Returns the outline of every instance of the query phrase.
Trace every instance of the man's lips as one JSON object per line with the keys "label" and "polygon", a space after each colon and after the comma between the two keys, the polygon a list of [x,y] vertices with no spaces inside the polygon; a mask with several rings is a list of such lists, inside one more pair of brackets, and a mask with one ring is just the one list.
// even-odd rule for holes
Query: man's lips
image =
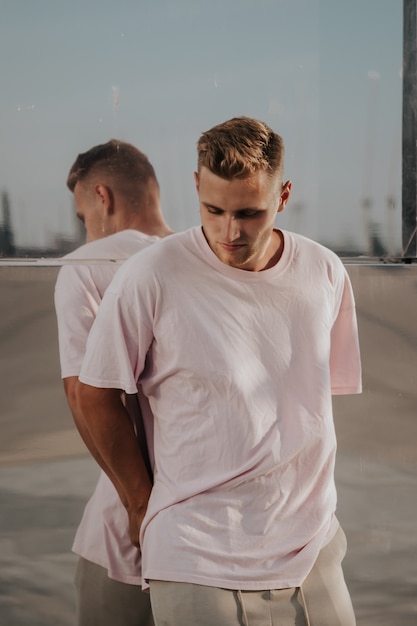
{"label": "man's lips", "polygon": [[236,251],[244,247],[246,245],[242,243],[235,244],[231,244],[227,243],[219,242],[220,247],[227,251]]}

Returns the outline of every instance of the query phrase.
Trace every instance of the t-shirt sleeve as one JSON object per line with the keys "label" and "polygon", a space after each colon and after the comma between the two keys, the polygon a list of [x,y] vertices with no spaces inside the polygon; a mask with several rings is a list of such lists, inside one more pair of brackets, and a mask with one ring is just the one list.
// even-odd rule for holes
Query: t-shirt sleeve
{"label": "t-shirt sleeve", "polygon": [[354,297],[350,279],[345,269],[343,267],[343,279],[340,303],[332,329],[331,336],[330,369],[332,395],[361,393],[362,389],[361,374],[361,365],[357,321]]}
{"label": "t-shirt sleeve", "polygon": [[149,306],[151,294],[147,293],[146,279],[140,280],[140,290],[133,276],[129,276],[123,267],[106,291],[87,341],[87,348],[79,377],[82,383],[101,388],[118,388],[130,394],[137,393],[137,381],[144,368],[146,356],[153,338],[152,323],[152,305]]}
{"label": "t-shirt sleeve", "polygon": [[89,332],[94,321],[101,298],[96,286],[92,280],[87,266],[73,266],[69,265],[61,268],[56,283],[54,297],[58,331],[59,352],[62,378],[79,375]]}

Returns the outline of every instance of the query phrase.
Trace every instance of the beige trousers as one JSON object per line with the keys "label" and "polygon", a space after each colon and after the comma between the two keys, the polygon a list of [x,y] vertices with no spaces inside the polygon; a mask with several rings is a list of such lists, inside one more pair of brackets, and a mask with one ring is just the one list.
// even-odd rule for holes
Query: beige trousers
{"label": "beige trousers", "polygon": [[109,578],[106,569],[80,557],[78,562],[75,579],[77,612],[76,626],[154,626],[151,609],[149,593],[142,592],[140,586],[120,582]]}
{"label": "beige trousers", "polygon": [[356,622],[349,593],[344,578],[341,564],[346,552],[346,538],[341,527],[333,539],[320,553],[312,570],[300,588],[257,591],[238,591],[192,584],[158,581],[150,581],[151,602],[156,626],[355,626]]}

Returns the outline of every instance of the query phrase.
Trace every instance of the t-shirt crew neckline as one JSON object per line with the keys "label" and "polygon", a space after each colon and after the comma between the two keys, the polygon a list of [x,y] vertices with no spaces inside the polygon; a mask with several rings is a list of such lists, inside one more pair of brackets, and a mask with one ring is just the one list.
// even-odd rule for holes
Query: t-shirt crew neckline
{"label": "t-shirt crew neckline", "polygon": [[220,260],[210,247],[205,237],[202,225],[194,230],[195,236],[195,241],[204,257],[207,262],[215,269],[224,275],[236,280],[240,280],[246,282],[268,281],[280,274],[286,269],[290,262],[292,245],[291,237],[285,232],[280,229],[273,228],[275,232],[279,232],[283,241],[283,248],[281,256],[277,263],[272,267],[268,269],[260,271],[250,271],[237,268],[227,265]]}

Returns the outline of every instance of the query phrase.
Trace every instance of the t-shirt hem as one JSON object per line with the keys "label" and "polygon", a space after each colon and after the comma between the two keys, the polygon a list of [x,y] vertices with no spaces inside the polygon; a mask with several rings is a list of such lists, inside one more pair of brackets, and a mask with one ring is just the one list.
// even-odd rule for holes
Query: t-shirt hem
{"label": "t-shirt hem", "polygon": [[331,391],[332,395],[341,395],[358,394],[362,393],[362,386],[360,385],[361,386],[347,387],[332,387]]}
{"label": "t-shirt hem", "polygon": [[99,559],[86,554],[82,551],[73,546],[72,552],[78,556],[105,569],[107,572],[109,578],[118,582],[140,586],[142,586],[143,581],[141,575],[136,575],[122,574],[118,572],[115,572],[109,568],[108,562]]}
{"label": "t-shirt hem", "polygon": [[90,376],[86,376],[81,373],[79,376],[79,380],[83,383],[95,387],[100,388],[117,389],[121,389],[128,394],[133,394],[137,393],[137,386],[134,387],[121,382],[122,381],[115,381],[98,379]]}
{"label": "t-shirt hem", "polygon": [[61,370],[61,378],[63,379],[72,377],[76,377],[78,378],[80,372],[80,368],[73,368],[75,369]]}
{"label": "t-shirt hem", "polygon": [[305,578],[279,579],[256,581],[240,581],[225,579],[214,579],[185,573],[171,572],[164,569],[163,572],[156,570],[149,570],[146,574],[145,580],[148,586],[154,580],[170,582],[187,583],[196,584],[211,587],[244,591],[259,591],[277,589],[287,589],[301,586]]}
{"label": "t-shirt hem", "polygon": [[[209,578],[206,576],[201,576],[191,573],[172,571],[164,569],[163,572],[149,568],[143,573],[142,590],[147,589],[151,580],[156,580],[172,582],[197,584],[212,587],[243,591],[259,591],[285,589],[299,587],[303,584],[310,571],[305,572],[304,575],[291,578],[284,578],[283,576],[269,580],[244,581],[216,578]],[[320,550],[324,549],[332,540],[336,534],[340,526],[337,518],[334,514]]]}

